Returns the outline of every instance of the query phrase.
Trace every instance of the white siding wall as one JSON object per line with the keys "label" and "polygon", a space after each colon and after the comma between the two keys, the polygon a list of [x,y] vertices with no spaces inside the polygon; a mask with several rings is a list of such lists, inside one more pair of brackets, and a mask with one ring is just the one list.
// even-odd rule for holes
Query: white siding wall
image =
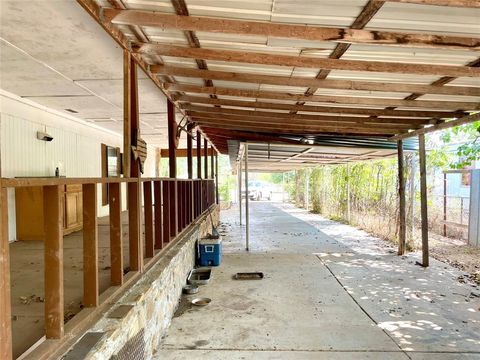
{"label": "white siding wall", "polygon": [[[101,143],[122,148],[122,136],[90,125],[78,119],[20,98],[12,94],[0,90],[0,136],[1,176],[6,178],[26,176],[53,176],[58,163],[63,163],[63,175],[70,177],[101,177]],[[9,232],[11,241],[15,239],[15,201],[13,189],[9,189]],[[149,177],[155,176],[155,149],[149,147],[148,151],[149,155],[146,163],[144,176]],[[45,131],[55,138],[50,143],[36,139],[36,131]],[[108,206],[101,206],[101,186],[99,184],[98,208],[99,216],[108,215]],[[123,194],[125,204],[125,190]]]}

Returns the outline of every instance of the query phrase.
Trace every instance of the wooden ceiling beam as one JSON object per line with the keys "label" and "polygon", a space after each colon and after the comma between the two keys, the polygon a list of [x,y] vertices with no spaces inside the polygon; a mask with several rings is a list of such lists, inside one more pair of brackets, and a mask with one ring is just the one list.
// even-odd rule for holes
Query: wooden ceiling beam
{"label": "wooden ceiling beam", "polygon": [[192,121],[206,121],[227,124],[237,124],[249,126],[252,125],[270,125],[285,128],[294,128],[298,127],[305,128],[307,127],[312,130],[327,128],[335,128],[335,129],[344,127],[349,128],[365,129],[384,130],[396,130],[396,133],[404,132],[408,130],[418,129],[420,126],[413,124],[385,124],[380,122],[374,123],[337,122],[333,121],[312,122],[300,121],[290,122],[279,120],[275,118],[248,118],[232,115],[222,115],[218,117],[212,117],[211,114],[193,113],[195,114],[190,114]]}
{"label": "wooden ceiling beam", "polygon": [[250,125],[240,124],[230,124],[220,121],[210,121],[203,119],[192,119],[201,126],[206,126],[212,128],[229,129],[243,131],[250,131],[267,133],[272,134],[287,134],[292,135],[297,134],[301,135],[326,134],[361,135],[368,135],[387,136],[399,133],[393,129],[377,130],[379,129],[361,129],[354,127],[325,127],[312,129],[311,127],[292,127],[264,125],[254,124]]}
{"label": "wooden ceiling beam", "polygon": [[476,8],[480,8],[480,1],[476,0],[384,0],[383,2],[387,1],[387,2],[410,3],[408,4],[428,5],[441,6],[450,7],[457,7]]}
{"label": "wooden ceiling beam", "polygon": [[442,35],[411,33],[389,32],[384,31],[337,28],[287,24],[268,22],[226,19],[221,18],[175,15],[152,11],[105,9],[104,13],[106,18],[116,25],[129,25],[175,29],[187,31],[197,31],[229,34],[252,35],[309,40],[314,41],[329,41],[358,44],[390,45],[401,46],[471,50],[478,50],[480,46],[480,38]]}
{"label": "wooden ceiling beam", "polygon": [[279,103],[274,103],[254,101],[248,101],[225,99],[212,99],[203,97],[187,95],[174,96],[176,102],[180,102],[180,107],[184,109],[189,106],[183,102],[199,104],[203,104],[252,108],[261,109],[295,111],[314,112],[334,114],[353,114],[375,116],[389,116],[402,117],[425,118],[434,118],[434,119],[459,117],[465,115],[461,112],[432,111],[412,110],[400,110],[378,109],[372,109],[353,107],[342,107],[302,105]]}
{"label": "wooden ceiling beam", "polygon": [[316,95],[306,96],[302,94],[295,94],[271,91],[263,91],[227,88],[215,87],[205,87],[194,85],[187,85],[166,83],[164,86],[168,91],[181,91],[189,93],[211,94],[228,96],[269,99],[293,101],[300,101],[317,102],[338,104],[361,105],[406,107],[451,110],[475,110],[480,109],[480,104],[473,102],[430,101],[424,100],[406,100],[360,97],[330,96],[324,96]]}
{"label": "wooden ceiling beam", "polygon": [[[186,157],[188,156],[186,148],[181,148],[175,150],[176,157]],[[162,148],[161,151],[161,157],[164,158],[168,158],[169,154],[169,149],[167,148]],[[207,153],[208,156],[210,156],[216,152],[211,148],[208,148]],[[192,156],[195,157],[197,156],[197,150],[195,146],[192,150]],[[200,151],[201,156],[205,156],[205,152],[202,148]]]}
{"label": "wooden ceiling beam", "polygon": [[442,130],[462,125],[475,122],[480,120],[480,113],[470,115],[454,120],[437,124],[429,127],[425,127],[414,131],[397,135],[388,140],[395,141],[402,140],[408,138],[440,130]]}
{"label": "wooden ceiling beam", "polygon": [[463,77],[480,77],[480,69],[463,66],[421,64],[374,61],[347,60],[301,56],[262,53],[220,49],[222,50],[199,48],[189,48],[171,45],[146,43],[134,43],[131,48],[137,53],[166,56],[230,62],[234,62],[281,66],[336,70],[359,71],[427,75],[433,75]]}
{"label": "wooden ceiling beam", "polygon": [[216,80],[239,82],[276,85],[287,86],[298,86],[333,89],[350,90],[371,91],[399,92],[433,94],[475,96],[480,96],[480,87],[466,87],[456,86],[442,87],[430,85],[424,85],[393,83],[388,83],[364,81],[334,80],[328,80],[313,78],[281,76],[253,74],[222,71],[202,70],[182,67],[178,67],[159,65],[154,65],[150,67],[150,72],[162,75],[189,77]]}
{"label": "wooden ceiling beam", "polygon": [[279,120],[314,122],[331,121],[340,122],[363,123],[388,124],[395,124],[416,125],[434,123],[435,120],[404,118],[373,118],[369,117],[337,116],[312,115],[302,114],[293,114],[264,111],[253,111],[201,106],[186,105],[182,107],[187,111],[187,115],[204,114],[208,114],[213,117],[217,116],[230,115],[240,116],[242,118],[273,118]]}

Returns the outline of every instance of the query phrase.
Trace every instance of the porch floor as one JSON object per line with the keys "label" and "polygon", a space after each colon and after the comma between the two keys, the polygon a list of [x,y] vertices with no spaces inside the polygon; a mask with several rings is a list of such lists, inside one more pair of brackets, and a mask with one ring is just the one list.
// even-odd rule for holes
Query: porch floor
{"label": "porch floor", "polygon": [[[352,227],[334,222],[284,203],[250,202],[251,225],[250,252],[244,250],[244,227],[238,224],[238,209],[234,208],[221,212],[224,251],[222,266],[214,268],[210,284],[201,287],[197,295],[212,298],[211,304],[202,308],[192,307],[187,296],[183,298],[169,331],[156,355],[158,359],[412,359],[480,359],[480,290],[475,286],[458,282],[461,272],[445,264],[432,259],[430,268],[424,269],[414,264],[420,257],[414,253],[401,257],[395,256],[395,249],[386,247],[384,242]],[[240,281],[231,279],[236,272],[262,271],[266,277],[262,280]]]}

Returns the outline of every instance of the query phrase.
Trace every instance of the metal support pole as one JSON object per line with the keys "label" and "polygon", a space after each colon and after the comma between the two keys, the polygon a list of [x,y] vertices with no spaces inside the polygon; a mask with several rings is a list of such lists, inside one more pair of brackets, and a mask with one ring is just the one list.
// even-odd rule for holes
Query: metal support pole
{"label": "metal support pole", "polygon": [[422,233],[422,267],[429,267],[429,255],[428,232],[428,216],[427,193],[426,164],[425,139],[425,135],[420,133],[419,138],[419,147],[420,169],[420,175],[421,197],[421,217],[422,227],[421,225]]}
{"label": "metal support pole", "polygon": [[245,143],[245,190],[246,196],[245,209],[245,213],[246,235],[246,250],[249,251],[249,220],[249,206],[248,185],[248,143]]}
{"label": "metal support pole", "polygon": [[239,161],[238,172],[238,186],[239,206],[239,219],[240,227],[242,224],[242,180],[242,159],[241,157]]}
{"label": "metal support pole", "polygon": [[446,225],[447,217],[447,173],[444,172],[443,177],[443,222],[444,220],[443,228],[443,236],[447,237],[447,223]]}
{"label": "metal support pole", "polygon": [[398,154],[398,184],[399,206],[399,242],[398,255],[404,255],[406,250],[406,206],[405,187],[404,164],[403,141],[399,140],[397,143]]}
{"label": "metal support pole", "polygon": [[350,168],[349,164],[346,165],[347,175],[346,183],[347,189],[347,222],[350,223],[351,221],[351,199],[350,190]]}

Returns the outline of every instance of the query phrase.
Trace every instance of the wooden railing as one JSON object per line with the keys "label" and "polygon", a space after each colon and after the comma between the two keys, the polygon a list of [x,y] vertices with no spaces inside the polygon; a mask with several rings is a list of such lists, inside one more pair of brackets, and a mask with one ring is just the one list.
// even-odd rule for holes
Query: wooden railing
{"label": "wooden railing", "polygon": [[111,286],[125,286],[125,278],[129,276],[123,263],[122,216],[122,182],[127,184],[128,225],[129,243],[129,271],[140,273],[157,261],[163,249],[195,221],[216,202],[216,192],[214,180],[191,180],[160,178],[27,178],[23,179],[1,179],[0,214],[1,236],[0,271],[0,332],[1,338],[0,359],[10,359],[12,350],[8,222],[8,209],[7,188],[43,187],[45,237],[44,241],[45,263],[45,335],[47,339],[60,339],[64,338],[63,249],[63,220],[62,197],[64,185],[81,184],[83,189],[83,305],[87,308],[94,308],[101,305],[99,290],[98,241],[97,184],[108,184],[110,244],[110,264]]}

